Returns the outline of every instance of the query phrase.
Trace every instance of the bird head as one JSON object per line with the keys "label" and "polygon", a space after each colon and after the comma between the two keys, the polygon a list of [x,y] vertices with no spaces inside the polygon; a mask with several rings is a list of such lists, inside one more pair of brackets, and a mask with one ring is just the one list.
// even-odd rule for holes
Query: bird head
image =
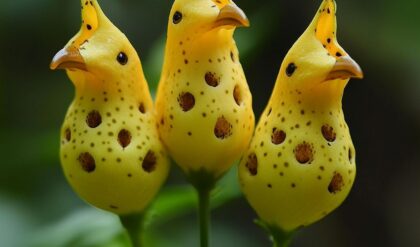
{"label": "bird head", "polygon": [[279,78],[288,91],[298,92],[310,90],[311,92],[318,91],[322,94],[326,90],[337,87],[343,90],[349,79],[352,78],[363,79],[363,73],[360,67],[345,51],[337,42],[336,33],[337,28],[336,15],[336,4],[334,0],[324,0],[311,24],[290,50],[286,56],[281,67]]}
{"label": "bird head", "polygon": [[244,12],[231,0],[175,0],[170,15],[168,26],[168,37],[185,37],[194,38],[210,32],[216,30],[224,29],[228,30],[232,30],[236,27],[249,27],[249,21]]}
{"label": "bird head", "polygon": [[117,28],[112,23],[105,15],[98,4],[97,0],[81,0],[82,16],[82,25],[80,31],[70,40],[66,46],[55,55],[50,65],[51,70],[64,69],[66,70],[70,78],[77,87],[88,84],[96,86],[101,86],[107,78],[124,75],[124,73],[129,74],[134,70],[141,68],[139,59],[136,52],[124,34]]}

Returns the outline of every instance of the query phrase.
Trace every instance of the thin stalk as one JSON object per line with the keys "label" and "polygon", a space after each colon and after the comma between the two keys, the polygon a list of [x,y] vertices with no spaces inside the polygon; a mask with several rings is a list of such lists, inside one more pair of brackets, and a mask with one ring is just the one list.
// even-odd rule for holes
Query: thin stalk
{"label": "thin stalk", "polygon": [[120,220],[127,232],[130,240],[132,244],[132,247],[140,247],[142,246],[141,241],[141,235],[143,223],[143,214],[134,214],[132,215],[120,216]]}
{"label": "thin stalk", "polygon": [[273,247],[288,247],[292,241],[292,239],[296,231],[291,231],[287,232],[283,230],[278,227],[270,225],[266,223],[261,220],[258,219],[254,221],[257,225],[264,229],[270,236],[270,240],[271,239],[273,243]]}
{"label": "thin stalk", "polygon": [[205,188],[201,189],[197,188],[197,190],[199,198],[199,204],[198,213],[199,217],[200,233],[200,246],[203,247],[207,247],[209,246],[210,214],[210,190]]}
{"label": "thin stalk", "polygon": [[209,241],[210,229],[210,196],[211,192],[215,185],[217,180],[214,175],[204,170],[200,170],[198,171],[190,172],[187,176],[188,181],[193,185],[196,190],[198,194],[198,199],[199,203],[198,208],[198,215],[200,230],[200,247],[210,247]]}
{"label": "thin stalk", "polygon": [[270,232],[273,243],[273,247],[288,247],[292,241],[295,231],[287,232],[284,231],[276,227],[269,227],[269,232]]}
{"label": "thin stalk", "polygon": [[292,234],[278,234],[272,233],[271,238],[272,236],[273,243],[273,247],[287,247],[290,245],[292,238]]}

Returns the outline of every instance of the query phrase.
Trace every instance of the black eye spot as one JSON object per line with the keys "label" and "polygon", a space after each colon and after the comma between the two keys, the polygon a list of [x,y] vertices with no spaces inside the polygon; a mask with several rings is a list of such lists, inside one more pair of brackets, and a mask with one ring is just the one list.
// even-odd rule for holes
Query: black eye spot
{"label": "black eye spot", "polygon": [[117,61],[122,65],[123,65],[127,64],[128,60],[128,59],[127,55],[123,52],[120,52],[117,57]]}
{"label": "black eye spot", "polygon": [[291,77],[297,68],[297,67],[294,63],[290,63],[286,69],[286,73],[288,77]]}
{"label": "black eye spot", "polygon": [[180,23],[181,21],[183,16],[181,15],[183,14],[178,11],[177,10],[173,16],[173,23],[176,24]]}

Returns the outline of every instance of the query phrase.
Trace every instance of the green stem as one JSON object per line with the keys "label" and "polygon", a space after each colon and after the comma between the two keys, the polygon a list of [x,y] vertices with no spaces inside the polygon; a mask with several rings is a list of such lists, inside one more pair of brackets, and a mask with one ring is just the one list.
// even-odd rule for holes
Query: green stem
{"label": "green stem", "polygon": [[206,189],[197,189],[198,194],[199,198],[199,207],[198,212],[199,216],[200,234],[200,246],[203,247],[208,247],[209,245],[209,239],[210,217],[210,190]]}
{"label": "green stem", "polygon": [[217,180],[213,175],[209,173],[204,170],[200,170],[195,172],[191,172],[187,177],[189,181],[195,188],[198,194],[199,204],[198,210],[198,214],[200,230],[200,247],[210,247],[209,241],[210,223],[210,196],[211,192],[214,187]]}
{"label": "green stem", "polygon": [[120,220],[127,232],[133,247],[140,247],[142,246],[141,241],[141,237],[140,235],[142,230],[143,222],[143,214],[131,214],[133,215],[120,216]]}
{"label": "green stem", "polygon": [[283,230],[278,227],[270,225],[266,223],[261,220],[258,219],[254,222],[262,228],[269,234],[271,239],[273,243],[273,247],[288,247],[290,244],[295,233],[295,231],[291,231],[287,232]]}
{"label": "green stem", "polygon": [[292,241],[293,233],[288,233],[275,229],[271,229],[271,237],[273,241],[273,247],[288,247]]}

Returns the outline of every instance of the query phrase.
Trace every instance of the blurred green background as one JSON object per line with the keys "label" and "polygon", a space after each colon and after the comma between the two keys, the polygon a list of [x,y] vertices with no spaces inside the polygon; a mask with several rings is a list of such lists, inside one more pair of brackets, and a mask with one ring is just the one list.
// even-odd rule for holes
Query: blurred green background
{"label": "blurred green background", "polygon": [[[358,176],[351,194],[340,208],[320,222],[299,232],[292,246],[343,246],[420,246],[420,231],[418,225],[420,217],[420,17],[420,2],[416,0],[337,0],[340,43],[365,71],[364,81],[352,81],[346,90],[343,105],[357,151]],[[0,0],[0,247],[92,247],[96,246],[117,247],[127,246],[126,239],[116,216],[89,207],[73,193],[64,179],[58,159],[59,129],[66,110],[73,97],[73,87],[64,72],[49,71],[49,63],[54,54],[80,29],[80,0]],[[241,53],[241,58],[254,98],[254,109],[258,117],[270,96],[283,56],[311,21],[321,0],[266,0],[262,1],[236,0],[237,4],[246,12],[251,21],[252,28],[238,30],[236,36]],[[101,5],[106,14],[128,37],[139,52],[150,85],[154,89],[159,78],[168,14],[173,1],[167,0],[101,0]],[[174,166],[167,186],[155,204],[145,235],[149,247],[198,246],[194,209],[195,198],[193,191],[186,184],[179,170]],[[215,193],[212,230],[213,247],[242,247],[271,246],[264,232],[251,222],[256,216],[239,193],[234,170],[222,183]]]}

